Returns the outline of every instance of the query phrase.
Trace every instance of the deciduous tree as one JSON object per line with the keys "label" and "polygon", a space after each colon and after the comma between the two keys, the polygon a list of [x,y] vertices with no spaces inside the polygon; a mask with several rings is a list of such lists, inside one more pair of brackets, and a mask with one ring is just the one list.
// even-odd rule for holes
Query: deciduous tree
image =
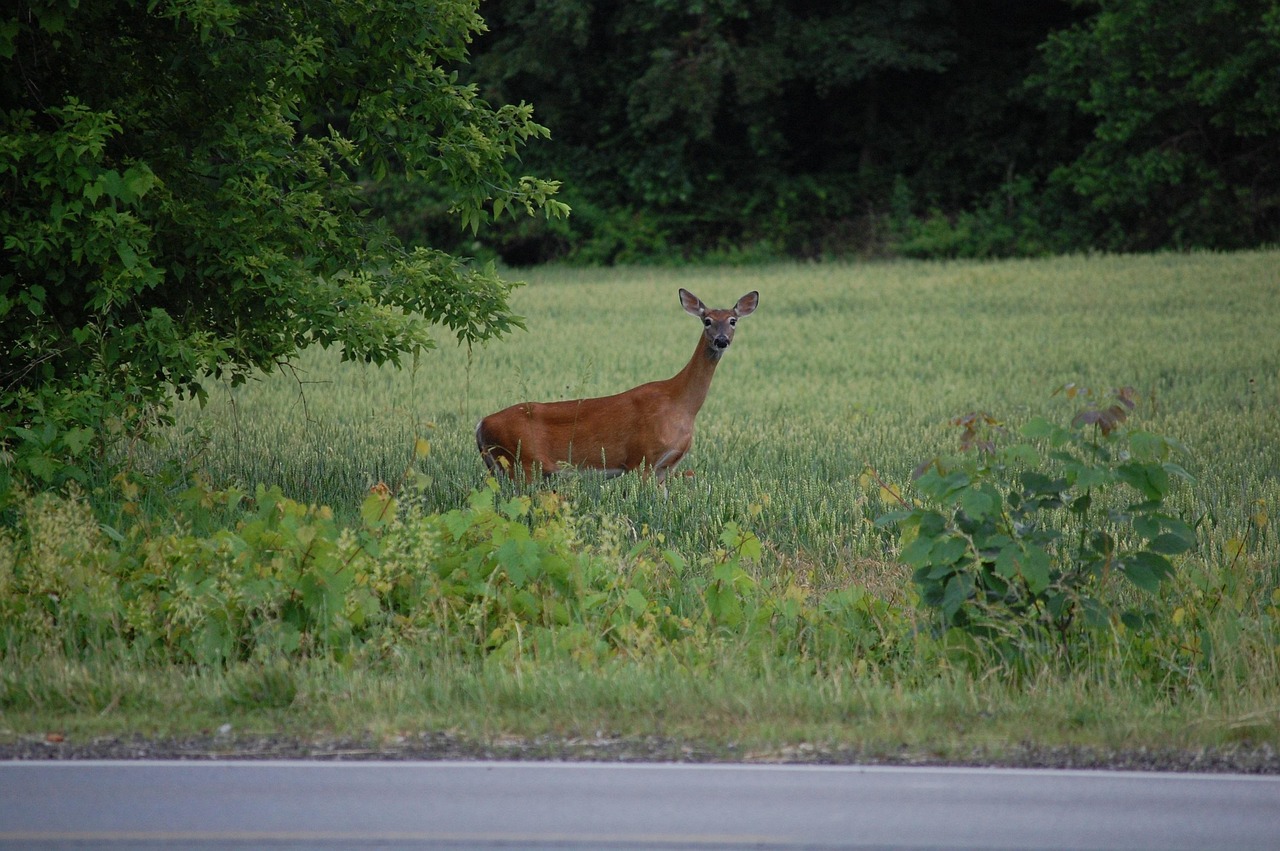
{"label": "deciduous tree", "polygon": [[1280,2],[1270,0],[1090,0],[1094,11],[1086,22],[1051,36],[1043,48],[1048,68],[1037,82],[1050,97],[1071,103],[1095,123],[1093,133],[1080,155],[1057,172],[1056,179],[1078,195],[1096,244],[1125,249],[1203,246],[1222,248],[1255,246],[1280,236]]}
{"label": "deciduous tree", "polygon": [[484,340],[520,324],[507,306],[508,285],[490,268],[426,246],[409,250],[365,213],[360,178],[395,174],[441,188],[459,225],[472,228],[506,210],[565,215],[556,184],[510,170],[524,144],[548,135],[524,102],[493,108],[455,75],[473,37],[485,28],[474,0],[19,0],[0,16],[0,323],[0,445],[6,466],[46,480],[83,473],[77,461],[165,406],[173,394],[202,396],[209,376],[239,382],[257,370],[273,370],[308,345],[340,346],[345,357],[389,364],[432,345],[429,323],[439,323],[465,341]]}

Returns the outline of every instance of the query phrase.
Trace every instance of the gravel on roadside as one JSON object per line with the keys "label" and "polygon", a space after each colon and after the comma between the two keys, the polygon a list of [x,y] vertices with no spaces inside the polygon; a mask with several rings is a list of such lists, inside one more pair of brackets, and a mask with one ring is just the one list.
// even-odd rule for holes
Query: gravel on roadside
{"label": "gravel on roadside", "polygon": [[765,751],[750,751],[731,745],[709,745],[657,737],[629,738],[594,737],[578,739],[505,737],[484,741],[464,738],[443,731],[397,736],[388,740],[330,739],[234,735],[226,731],[178,740],[105,737],[79,741],[58,736],[34,737],[12,736],[0,741],[0,760],[392,760],[540,760],[563,761],[746,763],[930,766],[996,766],[1016,768],[1086,769],[1223,773],[1280,774],[1280,753],[1267,744],[1196,750],[1112,750],[1020,744],[989,752],[976,750],[966,754],[933,754],[904,747],[890,751],[802,744]]}

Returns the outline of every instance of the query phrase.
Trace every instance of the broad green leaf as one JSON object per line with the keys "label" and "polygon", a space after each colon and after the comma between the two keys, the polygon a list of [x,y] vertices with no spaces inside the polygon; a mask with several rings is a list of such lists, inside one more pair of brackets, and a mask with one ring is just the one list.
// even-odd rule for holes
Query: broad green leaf
{"label": "broad green leaf", "polygon": [[1038,466],[1041,462],[1041,455],[1035,447],[1027,444],[1017,444],[999,449],[998,456],[1002,462],[1009,465],[1031,468]]}
{"label": "broad green leaf", "polygon": [[1065,481],[1053,478],[1042,473],[1034,471],[1027,471],[1022,474],[1021,479],[1024,491],[1030,496],[1055,495],[1061,492],[1066,486]]}
{"label": "broad green leaf", "polygon": [[1015,542],[1011,542],[1000,550],[994,564],[994,569],[997,574],[1008,579],[1018,578],[1019,573],[1018,557],[1021,546]]}
{"label": "broad green leaf", "polygon": [[138,258],[133,246],[126,242],[118,242],[115,247],[117,254],[126,270],[132,270],[138,265]]}
{"label": "broad green leaf", "polygon": [[[728,528],[720,538],[732,549],[736,549],[739,559],[749,562],[758,561],[762,554],[762,545],[760,540],[752,531],[739,529],[735,524],[729,524],[733,531],[730,535]],[[735,543],[729,544],[729,539]]]}
{"label": "broad green leaf", "polygon": [[447,513],[441,518],[445,527],[455,541],[462,539],[472,527],[476,519],[476,514],[472,512],[456,510]]}
{"label": "broad green leaf", "polygon": [[975,536],[975,545],[980,551],[987,552],[1001,549],[1009,545],[1013,541],[1010,537],[1002,532],[990,532]]}
{"label": "broad green leaf", "polygon": [[141,199],[157,182],[156,176],[148,169],[135,167],[128,168],[123,176],[124,185],[132,199]]}
{"label": "broad green leaf", "polygon": [[1109,484],[1113,479],[1113,473],[1108,469],[1096,466],[1080,465],[1069,471],[1069,477],[1073,477],[1073,485],[1080,490],[1088,490]]}
{"label": "broad green leaf", "polygon": [[739,546],[743,538],[743,534],[737,523],[731,521],[726,523],[719,536],[719,541],[727,550],[734,550]]}
{"label": "broad green leaf", "polygon": [[931,560],[930,565],[922,569],[922,574],[920,578],[930,580],[939,580],[957,573],[959,569],[954,562],[943,563]]}
{"label": "broad green leaf", "polygon": [[1040,594],[1049,587],[1052,563],[1050,557],[1043,549],[1033,546],[1028,546],[1020,563],[1022,573],[1030,591],[1034,594]]}
{"label": "broad green leaf", "polygon": [[62,441],[72,456],[79,456],[87,449],[96,437],[96,433],[94,429],[86,427],[69,428],[62,436]]}
{"label": "broad green leaf", "polygon": [[937,540],[932,547],[929,556],[930,562],[939,565],[949,565],[954,563],[958,560],[967,552],[968,546],[967,540],[953,536]]}
{"label": "broad green leaf", "polygon": [[935,539],[920,535],[903,549],[899,557],[907,564],[917,568],[926,566],[932,563],[932,553]]}
{"label": "broad green leaf", "polygon": [[1129,462],[1117,468],[1117,474],[1120,480],[1136,489],[1152,502],[1160,502],[1168,491],[1169,475],[1161,465],[1149,462]]}
{"label": "broad green leaf", "polygon": [[530,620],[536,619],[542,611],[541,603],[538,597],[526,588],[522,588],[511,597],[511,605],[514,612],[521,617]]}
{"label": "broad green leaf", "polygon": [[951,619],[960,608],[973,594],[974,586],[972,577],[967,574],[957,574],[947,581],[940,604],[940,607],[947,618]]}
{"label": "broad green leaf", "polygon": [[937,512],[933,511],[924,511],[919,514],[918,529],[918,534],[923,537],[936,537],[942,533],[947,525],[947,519]]}
{"label": "broad green leaf", "polygon": [[994,566],[997,574],[1008,579],[1021,578],[1026,584],[1029,591],[1034,594],[1039,594],[1049,587],[1050,582],[1052,563],[1048,554],[1039,547],[1016,542],[1000,550]]}
{"label": "broad green leaf", "polygon": [[643,614],[649,606],[648,601],[638,589],[634,588],[630,588],[625,596],[625,601],[628,608],[632,611],[633,615],[637,617]]}
{"label": "broad green leaf", "polygon": [[994,512],[999,506],[998,498],[988,491],[972,487],[964,490],[958,495],[958,505],[969,517],[975,520],[980,520],[984,519]]}
{"label": "broad green leaf", "polygon": [[360,514],[365,526],[371,528],[384,525],[394,518],[396,514],[396,502],[389,492],[371,491],[361,504]]}
{"label": "broad green leaf", "polygon": [[537,543],[531,540],[514,538],[506,541],[493,554],[513,585],[518,588],[523,587],[539,572],[539,548]]}
{"label": "broad green leaf", "polygon": [[913,510],[899,509],[878,516],[874,521],[874,525],[879,528],[885,528],[900,524],[915,513]]}
{"label": "broad green leaf", "polygon": [[1096,553],[1103,557],[1109,556],[1115,552],[1116,544],[1114,537],[1108,532],[1101,530],[1096,530],[1087,536],[1088,547]]}
{"label": "broad green leaf", "polygon": [[1040,439],[1048,437],[1056,432],[1058,427],[1051,423],[1045,418],[1037,416],[1033,418],[1023,425],[1019,431],[1022,436],[1032,439]]}
{"label": "broad green leaf", "polygon": [[1172,564],[1163,556],[1153,552],[1143,551],[1134,554],[1126,558],[1123,563],[1123,573],[1133,584],[1141,589],[1150,593],[1157,593],[1161,582],[1173,573]]}
{"label": "broad green leaf", "polygon": [[505,517],[511,520],[518,520],[528,514],[532,503],[530,498],[526,496],[516,496],[498,506],[500,511]]}
{"label": "broad green leaf", "polygon": [[1136,532],[1144,538],[1149,539],[1153,538],[1160,534],[1163,528],[1160,515],[1153,513],[1139,513],[1134,516],[1132,520],[1133,527]]}
{"label": "broad green leaf", "polygon": [[101,184],[105,194],[112,198],[123,201],[132,199],[132,195],[119,172],[112,170],[106,170],[101,177]]}
{"label": "broad green leaf", "polygon": [[1153,552],[1165,555],[1178,555],[1192,548],[1193,542],[1182,536],[1171,532],[1165,532],[1152,539],[1147,546]]}
{"label": "broad green leaf", "polygon": [[1138,460],[1154,460],[1161,461],[1168,457],[1170,447],[1168,441],[1162,436],[1139,430],[1129,432],[1128,439],[1134,455]]}
{"label": "broad green leaf", "polygon": [[727,584],[733,584],[746,574],[732,561],[717,563],[712,572],[713,579],[719,582]]}

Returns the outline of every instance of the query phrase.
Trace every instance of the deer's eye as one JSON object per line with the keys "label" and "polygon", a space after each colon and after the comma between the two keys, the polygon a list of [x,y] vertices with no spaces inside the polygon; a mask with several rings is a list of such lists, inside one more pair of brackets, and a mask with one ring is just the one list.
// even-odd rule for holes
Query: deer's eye
{"label": "deer's eye", "polygon": [[712,321],[710,318],[704,317],[704,327],[709,327],[712,325]]}
{"label": "deer's eye", "polygon": [[730,326],[735,327],[736,327],[737,318],[730,318],[729,322]]}

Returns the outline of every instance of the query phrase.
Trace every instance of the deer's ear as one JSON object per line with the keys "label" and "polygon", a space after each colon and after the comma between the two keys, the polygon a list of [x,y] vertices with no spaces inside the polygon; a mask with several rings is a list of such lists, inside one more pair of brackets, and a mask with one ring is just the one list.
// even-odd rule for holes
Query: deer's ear
{"label": "deer's ear", "polygon": [[740,317],[748,315],[755,311],[759,302],[759,298],[758,291],[752,291],[739,299],[735,307],[735,313]]}
{"label": "deer's ear", "polygon": [[685,311],[690,314],[701,318],[707,311],[706,307],[700,299],[685,289],[679,288],[679,294],[681,303]]}

